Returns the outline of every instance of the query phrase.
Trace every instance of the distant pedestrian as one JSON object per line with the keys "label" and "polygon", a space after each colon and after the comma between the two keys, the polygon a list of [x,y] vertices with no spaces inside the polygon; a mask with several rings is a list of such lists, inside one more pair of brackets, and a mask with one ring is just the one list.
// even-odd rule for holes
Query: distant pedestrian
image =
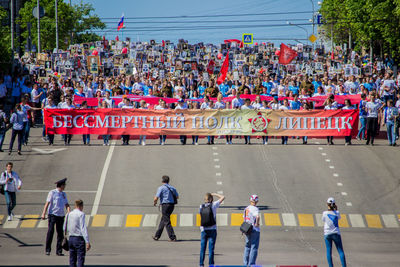
{"label": "distant pedestrian", "polygon": [[46,240],[46,255],[50,255],[51,249],[51,244],[53,239],[54,231],[54,227],[56,227],[57,235],[56,255],[63,257],[61,244],[64,237],[63,228],[65,212],[64,214],[64,207],[70,213],[70,207],[68,203],[67,197],[65,191],[64,193],[67,177],[56,182],[56,189],[52,190],[48,193],[47,199],[41,217],[44,221],[46,212],[48,211],[48,230]]}
{"label": "distant pedestrian", "polygon": [[170,217],[174,209],[175,204],[177,204],[177,199],[179,199],[179,195],[177,191],[174,187],[169,185],[170,178],[165,174],[162,178],[162,185],[158,189],[155,197],[154,198],[154,206],[158,205],[157,204],[158,200],[160,200],[162,216],[158,229],[153,237],[153,239],[157,241],[161,237],[164,227],[166,228],[170,241],[176,241],[176,237],[173,229],[171,223]]}
{"label": "distant pedestrian", "polygon": [[367,120],[366,124],[367,132],[367,140],[366,145],[370,145],[368,144],[374,145],[374,139],[377,133],[378,129],[378,117],[379,113],[383,107],[383,102],[380,100],[375,98],[377,97],[373,91],[370,95],[370,99],[371,100],[366,103],[364,108],[367,113]]}
{"label": "distant pedestrian", "polygon": [[83,212],[83,201],[79,199],[75,201],[75,209],[71,212],[67,214],[67,219],[65,222],[64,227],[67,231],[69,236],[69,255],[70,267],[82,267],[84,266],[86,251],[90,251],[91,245],[89,241],[89,237],[86,224],[85,223],[85,215]]}
{"label": "distant pedestrian", "polygon": [[7,125],[8,119],[4,111],[3,112],[3,107],[1,103],[1,98],[0,100],[0,152],[4,152],[2,148],[3,146],[4,141],[7,129]]}
{"label": "distant pedestrian", "polygon": [[11,125],[12,123],[12,133],[10,142],[9,147],[9,151],[8,155],[11,155],[15,139],[18,135],[18,154],[21,155],[21,151],[23,138],[24,124],[24,116],[25,116],[23,111],[21,105],[17,104],[15,107],[15,111],[12,114],[10,120]]}
{"label": "distant pedestrian", "polygon": [[257,195],[252,195],[250,198],[250,205],[244,209],[244,221],[252,224],[252,230],[250,234],[246,236],[246,241],[244,251],[244,255],[243,259],[244,265],[248,266],[256,264],[256,259],[258,254],[258,250],[260,237],[260,219],[259,210],[256,206],[259,200]]}
{"label": "distant pedestrian", "polygon": [[3,172],[0,177],[0,185],[4,185],[4,193],[6,201],[8,216],[8,221],[12,221],[14,215],[13,212],[12,212],[16,205],[16,192],[17,192],[21,189],[22,183],[22,182],[19,176],[16,172],[12,171],[13,166],[13,162],[8,162],[6,166],[6,171]]}
{"label": "distant pedestrian", "polygon": [[[222,195],[213,193],[206,193],[204,199],[205,203],[201,205],[199,211],[201,219],[201,228],[200,226],[201,234],[200,262],[200,266],[204,266],[204,262],[205,254],[207,246],[207,240],[209,243],[209,265],[214,265],[214,252],[217,234],[216,215],[217,209],[224,200],[226,198]],[[220,198],[218,200],[213,202],[213,196]]]}
{"label": "distant pedestrian", "polygon": [[328,263],[329,267],[333,267],[332,256],[332,241],[334,242],[339,254],[342,266],[342,267],[346,267],[346,262],[345,255],[343,249],[341,237],[339,227],[339,221],[341,217],[336,205],[334,198],[330,197],[327,201],[328,211],[324,211],[322,215],[322,220],[324,223],[324,238],[326,246],[327,258]]}

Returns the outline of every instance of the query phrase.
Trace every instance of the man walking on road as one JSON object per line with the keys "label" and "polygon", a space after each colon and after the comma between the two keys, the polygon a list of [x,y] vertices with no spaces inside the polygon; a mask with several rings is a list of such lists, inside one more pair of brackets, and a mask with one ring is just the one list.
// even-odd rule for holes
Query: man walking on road
{"label": "man walking on road", "polygon": [[[209,266],[214,265],[214,252],[217,234],[216,213],[217,209],[224,200],[226,198],[222,195],[213,193],[206,193],[204,199],[205,203],[201,205],[199,211],[201,219],[201,228],[200,226],[201,234],[201,238],[200,261],[200,266],[204,266],[204,261],[207,244],[207,240],[209,243]],[[220,198],[217,201],[213,202],[213,196]]]}
{"label": "man walking on road", "polygon": [[244,256],[243,260],[245,266],[251,266],[256,264],[256,260],[258,253],[259,242],[260,236],[260,221],[259,210],[256,206],[258,202],[258,196],[253,194],[250,198],[250,205],[245,208],[244,215],[244,221],[250,223],[252,226],[252,230],[250,234],[246,236],[246,242],[244,252]]}
{"label": "man walking on road", "polygon": [[179,197],[177,190],[172,186],[169,185],[169,176],[165,175],[162,178],[162,186],[159,187],[156,194],[154,198],[154,206],[156,206],[159,199],[160,199],[161,208],[162,216],[158,229],[153,239],[157,241],[161,237],[164,227],[166,228],[170,241],[176,241],[176,237],[173,229],[171,223],[170,217],[174,209],[175,204],[177,204],[177,200]]}
{"label": "man walking on road", "polygon": [[64,214],[64,208],[66,208],[67,212],[70,212],[70,207],[68,203],[67,197],[65,191],[64,193],[67,177],[56,182],[57,188],[49,192],[41,217],[44,221],[45,215],[48,209],[48,230],[46,240],[46,255],[50,255],[51,249],[51,244],[53,239],[54,231],[54,226],[56,226],[57,236],[56,254],[59,256],[63,256],[62,252],[62,248],[61,244],[64,237],[63,228],[65,212]]}
{"label": "man walking on road", "polygon": [[79,199],[75,201],[75,209],[67,215],[64,228],[68,231],[69,237],[69,243],[70,267],[82,267],[84,266],[86,251],[89,251],[91,247],[89,240],[89,236],[85,222],[85,215],[83,212],[83,201]]}
{"label": "man walking on road", "polygon": [[14,215],[12,211],[15,208],[16,204],[16,193],[20,190],[22,185],[22,181],[21,180],[16,172],[12,171],[13,166],[13,162],[8,162],[6,166],[6,171],[3,172],[0,177],[0,185],[4,185],[4,193],[6,200],[7,209],[8,215],[8,221],[12,221]]}

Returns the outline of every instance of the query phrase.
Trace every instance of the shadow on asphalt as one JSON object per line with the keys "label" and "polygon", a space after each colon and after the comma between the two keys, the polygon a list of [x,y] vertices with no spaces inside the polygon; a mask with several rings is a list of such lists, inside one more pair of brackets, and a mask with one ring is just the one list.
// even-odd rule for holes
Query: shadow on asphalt
{"label": "shadow on asphalt", "polygon": [[2,237],[0,233],[0,237],[4,238],[8,238],[11,239],[20,244],[19,247],[36,247],[43,246],[43,244],[28,244],[17,238],[10,234],[6,233],[2,233],[3,236]]}

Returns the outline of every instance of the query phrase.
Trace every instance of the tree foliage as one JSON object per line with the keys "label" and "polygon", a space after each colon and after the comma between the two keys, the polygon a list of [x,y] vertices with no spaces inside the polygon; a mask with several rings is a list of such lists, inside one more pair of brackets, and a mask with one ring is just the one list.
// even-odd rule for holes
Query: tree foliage
{"label": "tree foliage", "polygon": [[[93,6],[88,3],[82,3],[71,6],[63,1],[58,0],[58,21],[59,43],[59,48],[65,48],[73,42],[88,42],[98,40],[100,40],[100,36],[89,31],[99,29],[104,29],[106,26],[97,15],[93,14],[94,10]],[[45,8],[45,16],[40,19],[41,37],[41,50],[53,50],[56,46],[56,32],[55,9],[55,5],[54,0],[40,0],[40,4]],[[24,46],[27,42],[28,36],[27,26],[30,22],[32,26],[31,35],[33,44],[37,44],[37,19],[33,17],[32,10],[36,5],[36,0],[30,0],[25,3],[24,7],[20,9],[18,23],[21,27],[23,31],[22,35],[24,40],[21,46]]]}
{"label": "tree foliage", "polygon": [[367,48],[371,45],[375,51],[383,51],[398,59],[400,58],[400,0],[323,0],[320,11],[326,22],[324,26],[330,38],[331,26],[333,29],[333,35],[335,43],[347,43],[350,31],[354,42],[356,49]]}
{"label": "tree foliage", "polygon": [[7,24],[8,18],[7,13],[1,6],[0,8],[0,60],[0,70],[4,70],[8,68],[11,61],[11,43],[10,28]]}

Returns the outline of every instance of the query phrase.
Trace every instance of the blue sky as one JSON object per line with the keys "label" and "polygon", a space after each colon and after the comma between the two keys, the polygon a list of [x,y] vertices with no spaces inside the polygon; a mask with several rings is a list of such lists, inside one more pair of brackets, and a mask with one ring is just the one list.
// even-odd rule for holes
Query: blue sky
{"label": "blue sky", "polygon": [[[312,5],[311,0],[254,0],[250,1],[228,0],[202,0],[198,1],[188,0],[170,0],[166,1],[156,0],[137,1],[133,0],[72,0],[73,3],[84,2],[91,3],[100,17],[107,23],[106,31],[97,33],[113,39],[117,34],[121,38],[129,37],[133,40],[147,41],[154,38],[158,43],[162,40],[170,40],[174,42],[181,38],[193,43],[201,42],[219,44],[225,39],[241,39],[243,33],[253,33],[256,41],[261,42],[270,40],[278,44],[282,42],[289,43],[296,43],[296,41],[283,40],[288,38],[303,39],[312,33],[312,26],[308,20],[312,17]],[[125,16],[125,27],[122,33],[117,33],[116,27],[123,12]],[[149,19],[140,17],[201,16],[210,16],[208,17],[186,18],[155,18]],[[287,24],[287,20],[293,24],[310,24],[302,26],[305,30]],[[282,14],[286,12],[310,12],[304,13]],[[317,11],[318,8],[317,0],[313,0]],[[243,16],[220,16],[223,15],[236,15],[240,14]],[[253,14],[268,13],[267,15],[255,15]],[[281,14],[270,14],[280,12]],[[207,28],[201,30],[202,26]]]}

